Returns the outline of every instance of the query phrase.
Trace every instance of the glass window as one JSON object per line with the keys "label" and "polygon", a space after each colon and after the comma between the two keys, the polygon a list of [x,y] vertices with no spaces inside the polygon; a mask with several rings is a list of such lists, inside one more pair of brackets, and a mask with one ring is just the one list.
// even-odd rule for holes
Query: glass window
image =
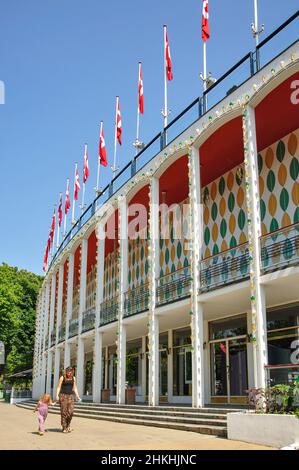
{"label": "glass window", "polygon": [[192,354],[190,348],[178,347],[174,347],[173,350],[173,396],[192,396]]}
{"label": "glass window", "polygon": [[188,328],[178,329],[180,330],[175,330],[173,333],[173,344],[174,348],[176,346],[187,345],[191,344],[191,330],[189,326]]}
{"label": "glass window", "polygon": [[288,306],[282,307],[278,309],[274,309],[267,312],[267,330],[273,330],[290,327],[295,326],[299,326],[299,305]]}
{"label": "glass window", "polygon": [[210,340],[213,340],[225,338],[246,335],[247,333],[247,321],[246,314],[238,317],[231,317],[211,322],[210,322],[209,326],[210,330]]}

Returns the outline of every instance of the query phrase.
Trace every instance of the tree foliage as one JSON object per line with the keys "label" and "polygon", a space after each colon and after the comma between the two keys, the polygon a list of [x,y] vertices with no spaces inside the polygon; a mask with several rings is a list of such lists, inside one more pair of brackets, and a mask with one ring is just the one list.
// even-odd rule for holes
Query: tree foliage
{"label": "tree foliage", "polygon": [[33,361],[35,324],[35,311],[38,292],[42,283],[43,277],[24,270],[20,270],[16,267],[12,267],[4,263],[0,267],[0,341],[4,341],[6,362],[4,370],[5,374],[9,374],[26,369],[31,368]]}

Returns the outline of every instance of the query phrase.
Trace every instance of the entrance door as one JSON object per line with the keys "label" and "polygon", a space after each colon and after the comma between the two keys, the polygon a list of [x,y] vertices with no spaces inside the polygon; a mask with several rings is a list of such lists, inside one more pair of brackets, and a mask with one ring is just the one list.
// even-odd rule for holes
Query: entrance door
{"label": "entrance door", "polygon": [[248,375],[247,370],[247,353],[246,336],[235,338],[225,339],[210,342],[211,362],[212,403],[243,403],[247,402]]}

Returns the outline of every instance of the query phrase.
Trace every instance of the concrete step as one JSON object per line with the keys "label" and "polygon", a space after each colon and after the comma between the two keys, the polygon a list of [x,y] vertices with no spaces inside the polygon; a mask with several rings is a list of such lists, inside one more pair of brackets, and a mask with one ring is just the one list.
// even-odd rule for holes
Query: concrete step
{"label": "concrete step", "polygon": [[[102,409],[92,410],[87,410],[81,409],[81,406],[76,406],[74,412],[74,416],[79,417],[117,422],[129,424],[152,426],[174,429],[191,431],[205,434],[216,435],[222,437],[226,437],[227,433],[226,423],[226,419],[211,419],[210,416],[201,418],[197,416],[191,417],[161,416],[146,414],[122,413],[120,409],[115,415],[115,410],[112,412]],[[34,401],[18,403],[17,406],[25,409],[32,410],[35,404]],[[59,406],[50,407],[48,412],[55,414],[60,414]]]}

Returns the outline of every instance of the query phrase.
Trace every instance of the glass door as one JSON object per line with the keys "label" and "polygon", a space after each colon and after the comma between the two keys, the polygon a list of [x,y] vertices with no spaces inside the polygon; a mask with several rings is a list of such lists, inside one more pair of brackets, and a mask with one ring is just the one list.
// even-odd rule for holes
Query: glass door
{"label": "glass door", "polygon": [[247,358],[247,350],[246,337],[239,337],[214,341],[210,343],[211,363],[211,369],[212,401],[220,403],[230,403],[234,402],[243,401],[241,397],[246,396],[248,387]]}

